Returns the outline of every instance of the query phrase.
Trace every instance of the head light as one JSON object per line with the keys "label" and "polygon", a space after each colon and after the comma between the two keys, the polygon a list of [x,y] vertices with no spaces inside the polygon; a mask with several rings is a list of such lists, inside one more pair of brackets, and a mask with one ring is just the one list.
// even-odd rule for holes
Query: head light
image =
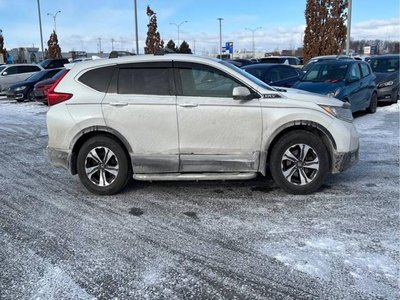
{"label": "head light", "polygon": [[352,122],[353,120],[353,116],[350,108],[350,104],[348,103],[344,103],[342,107],[330,106],[324,105],[320,105],[323,110],[330,115],[347,122]]}
{"label": "head light", "polygon": [[337,89],[336,91],[325,94],[329,97],[335,97],[340,93],[341,89]]}
{"label": "head light", "polygon": [[26,86],[21,86],[14,89],[14,90],[18,92],[18,91],[22,91],[26,89]]}
{"label": "head light", "polygon": [[392,81],[387,81],[382,83],[378,85],[378,88],[384,88],[382,87],[392,86],[394,83],[394,81],[390,80]]}

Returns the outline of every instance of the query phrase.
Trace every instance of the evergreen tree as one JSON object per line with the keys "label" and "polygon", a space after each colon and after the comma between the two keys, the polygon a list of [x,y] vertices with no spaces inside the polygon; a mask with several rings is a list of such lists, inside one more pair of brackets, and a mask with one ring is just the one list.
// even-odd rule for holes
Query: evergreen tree
{"label": "evergreen tree", "polygon": [[192,50],[190,49],[189,44],[185,41],[183,41],[181,45],[179,47],[178,51],[179,53],[192,54]]}
{"label": "evergreen tree", "polygon": [[48,48],[46,49],[45,50],[45,54],[46,58],[51,59],[62,58],[61,51],[61,49],[58,43],[58,39],[57,35],[55,31],[53,31],[47,43]]}
{"label": "evergreen tree", "polygon": [[2,32],[2,30],[0,30],[0,55],[4,56],[3,57],[3,61],[6,62],[7,60],[7,52],[5,48],[4,47],[4,38]]}
{"label": "evergreen tree", "polygon": [[173,40],[169,40],[165,48],[167,48],[175,52],[178,52],[178,49],[175,44]]}
{"label": "evergreen tree", "polygon": [[345,22],[347,18],[347,0],[307,0],[306,11],[305,9],[306,26],[304,38],[304,62],[315,56],[334,54],[340,54],[344,48],[346,39],[347,29]]}
{"label": "evergreen tree", "polygon": [[147,6],[147,10],[146,13],[149,18],[150,16],[149,24],[147,25],[148,29],[146,42],[145,53],[146,54],[152,54],[156,53],[157,50],[164,47],[164,42],[160,39],[160,34],[157,30],[157,20],[156,13]]}

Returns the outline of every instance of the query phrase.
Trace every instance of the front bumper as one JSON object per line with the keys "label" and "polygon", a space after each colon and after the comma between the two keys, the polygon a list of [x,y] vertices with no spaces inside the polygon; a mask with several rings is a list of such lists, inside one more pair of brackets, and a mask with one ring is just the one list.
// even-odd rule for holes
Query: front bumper
{"label": "front bumper", "polygon": [[333,160],[332,173],[339,173],[344,171],[349,168],[353,165],[357,163],[359,159],[359,148],[355,149],[357,150],[346,152],[335,152],[333,156]]}
{"label": "front bumper", "polygon": [[397,88],[398,87],[389,86],[388,87],[378,88],[377,91],[378,100],[386,101],[389,100],[397,99],[397,94],[396,96]]}

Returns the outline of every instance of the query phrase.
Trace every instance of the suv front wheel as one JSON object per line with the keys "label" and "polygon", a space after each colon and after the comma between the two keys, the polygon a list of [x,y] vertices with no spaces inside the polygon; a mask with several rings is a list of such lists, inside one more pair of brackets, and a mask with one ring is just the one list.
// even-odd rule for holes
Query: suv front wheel
{"label": "suv front wheel", "polygon": [[328,151],[320,138],[316,135],[310,132],[302,130],[297,130],[284,135],[275,145],[272,150],[270,158],[270,168],[272,176],[276,183],[287,192],[294,194],[309,194],[318,190],[323,183],[329,171],[329,164]]}
{"label": "suv front wheel", "polygon": [[79,151],[77,159],[77,169],[81,182],[87,189],[93,193],[103,195],[111,195],[120,192],[125,186],[130,178],[131,172],[127,155],[120,143],[112,138],[105,136],[97,136],[87,140],[82,146]]}

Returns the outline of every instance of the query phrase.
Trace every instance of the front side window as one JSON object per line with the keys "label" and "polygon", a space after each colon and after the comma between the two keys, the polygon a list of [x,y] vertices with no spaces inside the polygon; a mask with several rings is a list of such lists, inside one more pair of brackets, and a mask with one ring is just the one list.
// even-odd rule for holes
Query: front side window
{"label": "front side window", "polygon": [[361,77],[361,73],[360,71],[359,64],[355,64],[351,67],[350,72],[350,78],[355,79],[360,79]]}
{"label": "front side window", "polygon": [[361,66],[362,77],[366,77],[366,76],[370,75],[371,71],[370,73],[370,69],[366,63],[363,63],[359,66]]}
{"label": "front side window", "polygon": [[191,68],[180,68],[179,70],[180,80],[181,78],[182,92],[183,96],[213,97],[217,97],[232,98],[233,91],[234,87],[241,86],[238,82],[217,69],[196,67]]}
{"label": "front side window", "polygon": [[7,73],[7,75],[14,75],[18,73],[18,67],[14,66],[15,67],[10,67],[5,70]]}
{"label": "front side window", "polygon": [[170,95],[170,83],[169,68],[134,68],[122,68],[119,70],[118,81],[118,94],[133,94],[156,95]]}

